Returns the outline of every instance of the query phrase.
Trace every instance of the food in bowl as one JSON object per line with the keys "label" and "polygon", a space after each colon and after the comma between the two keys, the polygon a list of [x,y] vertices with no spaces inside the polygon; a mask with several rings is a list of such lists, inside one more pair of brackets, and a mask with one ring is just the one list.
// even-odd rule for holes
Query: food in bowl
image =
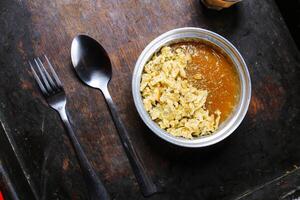
{"label": "food in bowl", "polygon": [[[194,27],[184,27],[182,28],[174,29],[162,34],[149,43],[141,53],[137,61],[133,72],[132,81],[132,92],[135,106],[142,120],[153,132],[155,134],[164,140],[173,144],[184,147],[195,148],[204,147],[215,144],[222,141],[234,132],[244,119],[248,109],[251,97],[251,81],[249,72],[246,64],[243,58],[237,49],[227,40],[223,37],[211,31]],[[229,64],[233,63],[233,74],[237,73],[238,78],[234,78],[239,84],[238,88],[232,92],[237,97],[232,99],[237,99],[237,103],[233,103],[234,107],[229,115],[225,117],[223,108],[219,108],[221,114],[218,128],[213,132],[208,135],[203,136],[201,135],[188,139],[181,136],[175,136],[167,132],[166,129],[162,129],[156,121],[151,119],[149,112],[145,108],[141,91],[140,92],[142,76],[145,66],[152,58],[155,54],[158,55],[162,48],[166,46],[171,46],[183,42],[192,41],[194,40],[198,40],[203,43],[212,44],[212,48],[216,47],[217,52],[224,55],[228,60]],[[208,104],[211,92],[208,89],[208,95],[205,105],[208,110],[211,109],[207,104]],[[188,81],[191,82],[188,70],[186,70]],[[214,114],[213,111],[209,114]]]}
{"label": "food in bowl", "polygon": [[141,78],[140,89],[144,107],[152,119],[163,129],[173,136],[190,139],[203,136],[211,135],[218,129],[219,123],[224,121],[232,112],[239,96],[239,78],[232,62],[227,55],[216,46],[206,41],[198,40],[186,40],[163,46],[158,52],[154,54],[144,67]]}

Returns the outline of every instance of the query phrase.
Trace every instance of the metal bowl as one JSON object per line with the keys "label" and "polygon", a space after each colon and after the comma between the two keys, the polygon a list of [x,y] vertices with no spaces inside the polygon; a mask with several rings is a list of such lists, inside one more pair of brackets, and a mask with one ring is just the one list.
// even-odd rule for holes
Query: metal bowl
{"label": "metal bowl", "polygon": [[[132,81],[132,90],[135,106],[140,116],[144,122],[156,135],[169,142],[179,146],[188,147],[205,147],[220,142],[231,134],[241,123],[247,111],[251,97],[251,85],[250,76],[246,64],[244,60],[236,48],[227,40],[223,37],[211,31],[199,28],[189,27],[180,28],[169,31],[161,35],[148,44],[139,57],[134,69]],[[198,39],[210,42],[222,49],[231,59],[237,71],[240,81],[240,97],[235,108],[229,117],[225,121],[221,123],[219,127],[212,135],[191,139],[187,139],[173,136],[162,129],[151,119],[144,107],[140,91],[141,74],[145,65],[152,57],[154,53],[159,51],[163,46],[187,39]]]}

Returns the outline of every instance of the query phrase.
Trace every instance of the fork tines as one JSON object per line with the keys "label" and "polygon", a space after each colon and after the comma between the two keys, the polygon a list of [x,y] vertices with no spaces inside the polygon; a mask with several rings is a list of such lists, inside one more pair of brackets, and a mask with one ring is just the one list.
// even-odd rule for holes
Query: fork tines
{"label": "fork tines", "polygon": [[[39,57],[34,59],[35,67],[33,65],[29,60],[29,64],[33,73],[35,79],[41,90],[43,94],[48,96],[54,92],[56,92],[63,89],[62,86],[62,84],[54,70],[53,67],[50,62],[46,55],[44,55],[45,61],[48,65],[49,70],[50,68],[51,76],[45,68],[43,63]],[[37,68],[37,70],[34,69]]]}

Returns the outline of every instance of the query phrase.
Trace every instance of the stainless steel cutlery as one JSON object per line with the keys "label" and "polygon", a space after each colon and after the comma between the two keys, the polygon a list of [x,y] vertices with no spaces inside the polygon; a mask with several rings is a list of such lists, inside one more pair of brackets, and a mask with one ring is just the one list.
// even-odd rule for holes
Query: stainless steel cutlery
{"label": "stainless steel cutlery", "polygon": [[[33,63],[29,62],[32,72],[37,83],[41,91],[49,105],[51,107],[58,112],[67,130],[68,135],[73,146],[80,166],[82,171],[83,176],[86,183],[88,194],[90,200],[109,200],[110,198],[108,192],[92,167],[85,154],[77,138],[69,121],[66,109],[67,98],[62,84],[54,70],[47,56],[44,56],[44,62],[39,58],[35,58]],[[45,69],[44,63],[49,67],[50,73]]]}
{"label": "stainless steel cutlery", "polygon": [[78,76],[83,82],[91,87],[99,89],[103,94],[113,119],[115,125],[119,135],[120,140],[126,153],[137,181],[144,196],[149,196],[159,191],[156,186],[153,182],[151,178],[147,173],[142,162],[133,145],[131,141],[128,133],[118,113],[116,106],[113,101],[108,89],[108,84],[112,76],[112,68],[109,56],[108,55],[105,50],[97,41],[90,37],[85,35],[77,35],[73,40],[71,47],[71,55],[72,63]]}

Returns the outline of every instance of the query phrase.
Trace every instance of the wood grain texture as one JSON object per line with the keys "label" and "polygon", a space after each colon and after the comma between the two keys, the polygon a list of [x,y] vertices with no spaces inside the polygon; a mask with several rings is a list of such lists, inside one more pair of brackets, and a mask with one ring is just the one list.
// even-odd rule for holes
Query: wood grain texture
{"label": "wood grain texture", "polygon": [[295,199],[299,198],[300,194],[300,186],[299,188],[300,182],[300,171],[298,167],[295,168],[295,169],[284,174],[283,175],[256,187],[256,188],[250,190],[246,192],[237,198],[233,199],[235,200],[248,199],[246,200],[267,199],[273,199],[288,200]]}
{"label": "wood grain texture", "polygon": [[[299,110],[299,78],[300,55],[287,30],[276,6],[272,0],[261,1],[257,0],[244,1],[229,9],[219,12],[206,10],[198,0],[167,0],[161,1],[139,0],[54,0],[50,1],[34,0],[1,0],[0,5],[0,87],[0,119],[6,135],[36,199],[86,199],[86,192],[77,162],[58,115],[48,107],[35,84],[27,63],[28,59],[45,54],[49,57],[64,85],[68,98],[67,104],[74,128],[88,157],[114,199],[143,199],[117,135],[116,131],[101,93],[85,86],[78,80],[71,66],[70,49],[72,38],[78,34],[87,34],[98,40],[107,51],[112,61],[113,75],[109,89],[136,147],[153,179],[165,190],[162,194],[154,196],[150,199],[178,200],[209,199],[231,199],[254,187],[281,175],[300,163]],[[172,28],[191,26],[204,28],[214,31],[226,37],[238,48],[248,64],[253,86],[252,98],[248,114],[241,125],[234,134],[220,144],[204,149],[189,149],[176,147],[161,140],[148,130],[139,117],[135,109],[131,93],[131,76],[136,60],[143,49],[152,39]]]}

